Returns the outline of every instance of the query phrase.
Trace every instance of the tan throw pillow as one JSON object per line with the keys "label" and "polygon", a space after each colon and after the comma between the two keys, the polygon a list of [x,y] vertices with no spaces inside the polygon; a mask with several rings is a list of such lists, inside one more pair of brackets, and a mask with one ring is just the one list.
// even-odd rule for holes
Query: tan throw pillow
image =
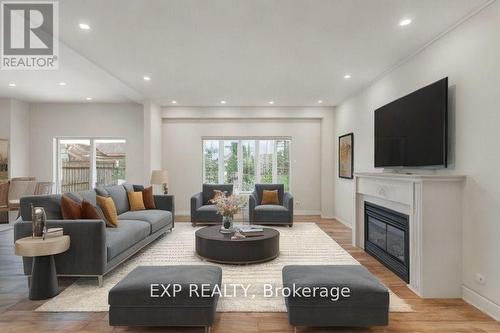
{"label": "tan throw pillow", "polygon": [[142,191],[138,192],[131,191],[127,193],[130,206],[130,210],[133,211],[145,210],[145,208],[143,200],[143,195]]}
{"label": "tan throw pillow", "polygon": [[278,190],[263,190],[262,196],[261,205],[279,205],[278,192]]}
{"label": "tan throw pillow", "polygon": [[100,207],[106,219],[107,226],[112,227],[117,227],[118,225],[118,218],[116,208],[114,203],[111,197],[108,197],[96,196],[96,199],[97,203]]}
{"label": "tan throw pillow", "polygon": [[145,209],[156,209],[155,202],[154,203],[153,187],[151,186],[149,186],[142,191],[143,200]]}

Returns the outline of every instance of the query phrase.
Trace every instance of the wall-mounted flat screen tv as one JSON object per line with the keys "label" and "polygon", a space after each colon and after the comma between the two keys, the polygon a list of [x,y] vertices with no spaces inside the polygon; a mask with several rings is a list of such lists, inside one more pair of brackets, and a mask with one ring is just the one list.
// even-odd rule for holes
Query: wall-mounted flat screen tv
{"label": "wall-mounted flat screen tv", "polygon": [[375,110],[375,167],[447,167],[447,139],[448,77],[438,81],[405,96]]}

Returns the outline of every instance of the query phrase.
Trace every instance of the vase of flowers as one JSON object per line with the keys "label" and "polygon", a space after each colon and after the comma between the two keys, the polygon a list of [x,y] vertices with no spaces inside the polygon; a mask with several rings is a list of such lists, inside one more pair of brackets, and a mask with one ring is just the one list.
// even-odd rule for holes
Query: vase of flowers
{"label": "vase of flowers", "polygon": [[234,195],[228,195],[224,192],[216,190],[214,198],[211,201],[216,207],[218,214],[222,215],[222,224],[220,230],[221,233],[234,233],[233,223],[234,215],[240,212],[240,211],[246,204],[244,198],[240,196]]}

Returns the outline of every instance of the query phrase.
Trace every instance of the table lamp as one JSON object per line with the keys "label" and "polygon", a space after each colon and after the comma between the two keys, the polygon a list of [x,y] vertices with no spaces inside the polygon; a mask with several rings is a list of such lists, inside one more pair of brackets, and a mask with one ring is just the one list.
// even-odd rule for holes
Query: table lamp
{"label": "table lamp", "polygon": [[150,183],[154,185],[162,185],[164,194],[168,194],[168,172],[165,170],[152,170],[151,180]]}

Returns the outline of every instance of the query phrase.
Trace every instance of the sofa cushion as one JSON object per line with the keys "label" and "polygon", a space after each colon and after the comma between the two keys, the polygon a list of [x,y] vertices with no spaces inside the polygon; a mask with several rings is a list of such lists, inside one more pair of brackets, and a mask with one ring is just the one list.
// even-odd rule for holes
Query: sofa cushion
{"label": "sofa cushion", "polygon": [[124,186],[122,185],[116,185],[112,186],[109,186],[104,188],[109,195],[113,200],[118,214],[121,214],[125,212],[130,210],[130,207],[128,199],[127,192]]}
{"label": "sofa cushion", "polygon": [[63,195],[65,195],[69,197],[73,200],[81,203],[84,199],[95,206],[96,204],[96,191],[92,190],[87,190],[89,191],[77,192],[68,192]]}
{"label": "sofa cushion", "polygon": [[146,209],[144,204],[142,192],[138,192],[130,191],[128,193],[127,191],[128,200],[129,198],[130,211],[139,211],[144,210]]}
{"label": "sofa cushion", "polygon": [[98,205],[102,211],[105,218],[106,225],[109,227],[114,227],[118,226],[118,216],[114,202],[111,197],[107,197],[97,196],[96,198]]}
{"label": "sofa cushion", "polygon": [[226,193],[226,195],[231,195],[233,192],[233,185],[231,184],[203,184],[202,189],[203,206],[204,205],[211,205],[210,201],[214,198],[215,194],[215,190],[218,190]]}
{"label": "sofa cushion", "polygon": [[47,220],[61,220],[62,216],[60,204],[61,200],[61,194],[57,194],[55,195],[24,196],[20,200],[20,213],[23,221],[31,221],[32,219],[31,204],[36,207],[43,207],[46,214]]}
{"label": "sofa cushion", "polygon": [[269,212],[273,211],[282,212],[288,212],[288,210],[286,207],[278,205],[271,205],[268,204],[264,205],[259,205],[255,207],[255,211]]}
{"label": "sofa cushion", "polygon": [[221,215],[217,214],[217,210],[215,205],[205,205],[195,210],[195,217],[196,221],[201,222],[218,222],[222,220],[222,219]]}
{"label": "sofa cushion", "polygon": [[[108,301],[111,306],[120,307],[137,307],[142,308],[147,307],[151,309],[161,307],[165,308],[169,307],[174,308],[171,310],[165,310],[166,312],[185,307],[192,308],[208,307],[212,308],[217,306],[218,293],[212,293],[216,287],[220,287],[222,280],[222,268],[210,265],[181,265],[177,266],[138,266],[110,290],[108,297]],[[159,284],[168,285],[178,284],[182,287],[176,292],[175,296],[151,297],[151,293],[161,295],[163,290]],[[198,285],[199,295],[191,292],[191,285]],[[151,284],[158,284],[158,288],[157,292],[151,288]],[[205,290],[202,295],[202,285]]]}
{"label": "sofa cushion", "polygon": [[124,220],[135,220],[147,222],[150,226],[150,233],[153,233],[159,230],[172,224],[172,216],[171,212],[162,210],[144,210],[142,211],[129,211],[119,215],[119,221]]}
{"label": "sofa cushion", "polygon": [[373,275],[364,267],[360,265],[292,265],[284,267],[282,272],[283,286],[291,288],[295,285],[297,287],[316,287],[341,288],[346,287],[350,289],[350,296],[338,301],[332,301],[330,297],[323,297],[318,292],[315,296],[306,298],[299,295],[287,297],[287,302],[289,306],[308,306],[319,305],[331,307],[346,307],[359,306],[367,308],[388,307],[389,299],[388,289]]}
{"label": "sofa cushion", "polygon": [[80,203],[80,202],[74,200],[70,197],[64,194],[61,198],[61,211],[63,219],[68,220],[73,220],[82,219],[82,207]]}
{"label": "sofa cushion", "polygon": [[106,228],[106,236],[107,258],[107,262],[145,238],[149,236],[151,227],[147,222],[135,220],[120,220],[120,225],[116,228]]}
{"label": "sofa cushion", "polygon": [[278,192],[278,199],[279,205],[283,205],[284,189],[284,185],[282,184],[255,184],[255,191],[257,195],[256,200],[256,202],[260,204],[262,201],[263,195],[263,191],[266,190],[270,191],[275,190],[279,191]]}
{"label": "sofa cushion", "polygon": [[278,192],[278,190],[263,190],[262,195],[262,200],[260,204],[263,205],[279,205]]}
{"label": "sofa cushion", "polygon": [[287,208],[283,206],[277,205],[260,205],[255,207],[254,212],[254,216],[261,221],[267,220],[272,221],[286,221],[289,217],[289,212]]}
{"label": "sofa cushion", "polygon": [[154,200],[153,188],[154,187],[150,186],[146,188],[145,188],[139,192],[142,192],[143,199],[144,205],[146,209],[156,209],[155,201]]}
{"label": "sofa cushion", "polygon": [[211,204],[212,205],[204,205],[197,209],[197,211],[203,212],[204,211],[217,212],[217,209],[215,205]]}

